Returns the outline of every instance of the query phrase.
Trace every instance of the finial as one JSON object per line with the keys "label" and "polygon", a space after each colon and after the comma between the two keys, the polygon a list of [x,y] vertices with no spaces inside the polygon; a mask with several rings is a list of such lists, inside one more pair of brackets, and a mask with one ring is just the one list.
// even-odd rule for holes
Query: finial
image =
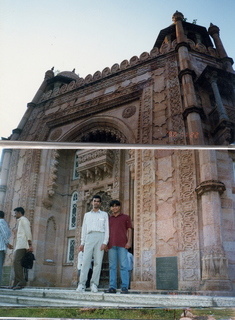
{"label": "finial", "polygon": [[177,21],[180,20],[182,21],[184,19],[184,15],[180,12],[176,10],[177,11],[173,14],[172,19],[175,23]]}
{"label": "finial", "polygon": [[75,73],[75,68],[71,71],[74,73]]}
{"label": "finial", "polygon": [[50,69],[53,71],[54,70],[54,66]]}

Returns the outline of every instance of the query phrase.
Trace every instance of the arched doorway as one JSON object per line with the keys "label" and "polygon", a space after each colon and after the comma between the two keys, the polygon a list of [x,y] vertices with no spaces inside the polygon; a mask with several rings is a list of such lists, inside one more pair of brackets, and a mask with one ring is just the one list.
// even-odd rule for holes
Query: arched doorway
{"label": "arched doorway", "polygon": [[[133,131],[129,127],[129,126],[120,119],[108,116],[100,117],[93,117],[78,124],[76,122],[69,130],[65,130],[64,134],[60,136],[59,141],[80,142],[120,143],[126,143],[131,144],[136,143],[136,138]],[[53,132],[50,134],[53,135]]]}

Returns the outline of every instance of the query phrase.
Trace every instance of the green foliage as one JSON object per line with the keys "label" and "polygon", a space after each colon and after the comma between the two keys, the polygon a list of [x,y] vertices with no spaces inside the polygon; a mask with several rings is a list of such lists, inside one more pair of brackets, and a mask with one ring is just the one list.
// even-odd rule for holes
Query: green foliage
{"label": "green foliage", "polygon": [[[4,307],[0,309],[0,317],[7,317],[50,318],[61,318],[80,319],[78,318],[87,319],[144,319],[167,320],[179,320],[184,310],[183,308],[179,309],[146,308],[71,308],[50,308],[32,307],[34,308],[26,307]],[[207,319],[208,316],[212,316],[217,320],[228,318],[235,317],[235,308],[226,308],[228,309],[220,308],[197,308],[189,310],[197,320]]]}
{"label": "green foliage", "polygon": [[[197,19],[193,19],[192,24],[197,24]],[[186,21],[189,19],[185,18],[183,20],[184,22],[188,22]]]}

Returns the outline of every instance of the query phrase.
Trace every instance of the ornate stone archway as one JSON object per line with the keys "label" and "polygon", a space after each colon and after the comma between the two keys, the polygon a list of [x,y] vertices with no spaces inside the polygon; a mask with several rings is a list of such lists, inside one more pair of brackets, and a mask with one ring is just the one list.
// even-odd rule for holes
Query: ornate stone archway
{"label": "ornate stone archway", "polygon": [[116,143],[136,143],[136,139],[132,131],[126,123],[117,118],[106,116],[102,117],[100,116],[98,117],[93,117],[78,124],[74,124],[73,128],[72,128],[64,134],[59,137],[59,141],[88,142],[93,142]]}

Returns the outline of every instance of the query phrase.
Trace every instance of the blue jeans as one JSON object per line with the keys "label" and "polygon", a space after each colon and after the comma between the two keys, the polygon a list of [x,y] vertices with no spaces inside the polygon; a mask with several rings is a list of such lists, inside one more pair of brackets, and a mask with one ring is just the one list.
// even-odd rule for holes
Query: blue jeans
{"label": "blue jeans", "polygon": [[110,288],[118,289],[117,288],[117,272],[118,262],[120,266],[121,285],[121,288],[127,288],[128,290],[129,284],[129,279],[128,264],[127,253],[127,249],[126,249],[122,247],[114,246],[108,251],[109,263],[109,274],[110,278],[109,280]]}

